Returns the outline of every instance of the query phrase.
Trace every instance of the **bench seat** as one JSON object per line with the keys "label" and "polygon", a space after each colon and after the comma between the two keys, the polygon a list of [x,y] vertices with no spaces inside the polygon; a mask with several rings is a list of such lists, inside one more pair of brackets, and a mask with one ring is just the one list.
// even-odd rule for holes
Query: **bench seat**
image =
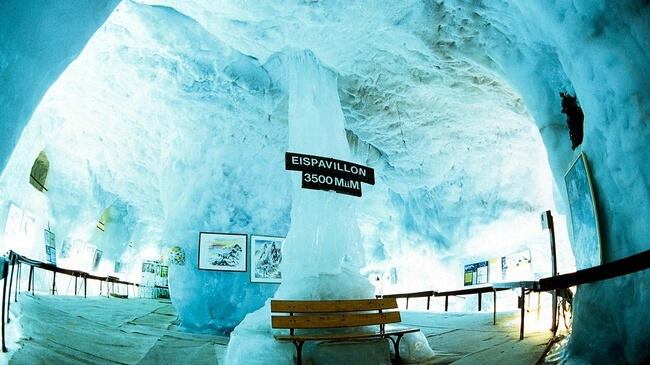
{"label": "bench seat", "polygon": [[276,335],[274,336],[276,340],[285,341],[325,341],[329,340],[334,341],[341,340],[356,339],[371,338],[393,336],[402,334],[401,335],[420,331],[416,328],[407,328],[405,329],[385,330],[382,334],[381,332],[349,333],[316,334],[294,335]]}
{"label": "bench seat", "polygon": [[[305,341],[344,341],[375,338],[383,338],[388,339],[393,343],[396,360],[400,361],[399,348],[399,343],[404,334],[419,332],[419,328],[408,328],[392,327],[386,328],[387,324],[402,322],[399,311],[390,310],[397,308],[396,298],[382,298],[380,299],[300,301],[278,300],[271,300],[271,323],[273,329],[290,329],[290,334],[277,334],[273,337],[279,341],[291,341],[296,348],[297,363],[302,365],[302,348]],[[337,328],[358,328],[352,332],[333,333],[324,331]],[[310,330],[309,332],[297,334],[295,330]]]}

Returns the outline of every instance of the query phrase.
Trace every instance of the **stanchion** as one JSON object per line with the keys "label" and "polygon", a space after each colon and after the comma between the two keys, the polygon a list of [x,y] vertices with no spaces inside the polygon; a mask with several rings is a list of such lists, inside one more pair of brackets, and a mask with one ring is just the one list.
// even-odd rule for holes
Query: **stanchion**
{"label": "stanchion", "polygon": [[496,294],[496,290],[493,290],[493,325],[496,325],[496,305],[497,301]]}
{"label": "stanchion", "polygon": [[10,253],[10,259],[9,259],[12,266],[9,281],[9,289],[8,296],[3,298],[4,301],[6,298],[7,306],[7,313],[6,311],[7,323],[11,322],[10,321],[10,308],[11,290],[13,282],[13,277],[15,265],[16,257],[12,250]]}
{"label": "stanchion", "polygon": [[[35,275],[32,275],[31,278],[31,286],[32,296],[34,296],[35,286]],[[30,266],[31,273],[32,272],[34,272],[34,266]]]}
{"label": "stanchion", "polygon": [[16,288],[14,296],[15,296],[14,301],[17,302],[18,294],[20,290],[20,286],[21,270],[21,264],[18,260],[17,265],[18,265],[16,277]]}
{"label": "stanchion", "polygon": [[[542,220],[542,229],[546,228],[549,230],[549,234],[551,257],[551,276],[558,276],[556,249],[553,218],[550,210],[549,210],[542,213],[541,222]],[[557,329],[557,290],[554,289],[552,292],[552,318],[551,331],[555,333]]]}
{"label": "stanchion", "polygon": [[34,268],[31,264],[30,267],[28,282],[28,291],[31,291],[32,289],[32,281],[34,272]]}
{"label": "stanchion", "polygon": [[2,307],[2,319],[1,317],[2,322],[1,326],[2,334],[2,352],[8,352],[5,343],[5,306],[7,287],[7,281],[8,263],[6,259],[2,257],[1,261],[0,268],[2,272],[0,276],[3,280],[3,284]]}
{"label": "stanchion", "polygon": [[521,315],[520,332],[520,336],[519,340],[523,340],[524,336],[524,328],[525,308],[525,289],[522,285],[521,290]]}

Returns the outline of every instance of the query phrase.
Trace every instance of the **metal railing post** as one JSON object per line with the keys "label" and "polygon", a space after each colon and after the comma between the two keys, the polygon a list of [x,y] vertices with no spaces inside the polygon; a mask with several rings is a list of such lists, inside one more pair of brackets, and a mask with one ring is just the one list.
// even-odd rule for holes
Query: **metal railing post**
{"label": "metal railing post", "polygon": [[521,290],[521,312],[520,333],[520,340],[523,340],[524,336],[524,328],[525,308],[525,289],[522,285]]}
{"label": "metal railing post", "polygon": [[31,291],[32,289],[32,281],[34,272],[34,268],[31,264],[30,266],[30,269],[28,281],[28,291]]}
{"label": "metal railing post", "polygon": [[493,289],[493,325],[496,325],[496,305],[497,301],[496,294],[496,290]]}
{"label": "metal railing post", "polygon": [[6,300],[7,304],[7,313],[6,311],[7,323],[11,322],[10,321],[10,308],[11,290],[13,282],[13,276],[15,265],[15,261],[16,259],[14,251],[10,251],[10,261],[12,265],[9,281],[9,289],[8,296],[2,299],[8,299]]}
{"label": "metal railing post", "polygon": [[2,326],[1,324],[2,330],[2,352],[8,352],[5,344],[5,306],[7,286],[7,278],[8,264],[7,260],[2,259],[2,268],[3,284],[2,307]]}
{"label": "metal railing post", "polygon": [[18,260],[17,264],[18,266],[16,276],[16,288],[14,296],[14,301],[17,302],[18,294],[18,293],[20,290],[20,286],[21,268],[21,264]]}

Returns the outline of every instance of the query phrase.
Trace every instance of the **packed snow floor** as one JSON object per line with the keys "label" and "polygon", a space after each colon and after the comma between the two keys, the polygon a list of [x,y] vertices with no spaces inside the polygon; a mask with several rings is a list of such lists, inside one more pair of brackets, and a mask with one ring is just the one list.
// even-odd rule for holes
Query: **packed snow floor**
{"label": "packed snow floor", "polygon": [[[53,296],[45,294],[33,296],[23,292],[16,303],[11,305],[12,317],[20,324],[21,338],[8,364],[223,364],[228,341],[226,337],[183,332],[176,328],[177,312],[168,300],[139,299],[123,299],[100,297]],[[544,321],[537,321],[534,312],[527,314],[526,338],[522,341],[518,341],[519,317],[517,312],[498,312],[496,326],[492,325],[492,314],[487,312],[479,313],[447,313],[412,311],[402,311],[403,325],[420,327],[437,355],[433,364],[533,364],[538,360],[550,338],[551,334],[545,327]]]}
{"label": "packed snow floor", "polygon": [[552,336],[544,320],[538,321],[535,312],[526,313],[525,339],[519,341],[519,311],[497,313],[497,324],[493,326],[493,314],[488,312],[444,313],[436,312],[402,311],[402,324],[409,326],[419,327],[426,337],[436,356],[433,364],[534,364],[539,360]]}
{"label": "packed snow floor", "polygon": [[21,348],[14,352],[8,364],[216,364],[223,358],[228,340],[224,337],[183,332],[176,328],[177,313],[169,300],[137,299],[120,299],[116,298],[37,295],[22,293],[18,299],[18,303],[11,303],[12,318],[19,317],[22,336],[18,343]]}

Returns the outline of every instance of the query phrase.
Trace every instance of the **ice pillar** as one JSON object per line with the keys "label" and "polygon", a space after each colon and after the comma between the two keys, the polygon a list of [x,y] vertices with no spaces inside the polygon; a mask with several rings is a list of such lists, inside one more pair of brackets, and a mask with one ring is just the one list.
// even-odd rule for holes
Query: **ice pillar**
{"label": "ice pillar", "polygon": [[[283,247],[282,282],[275,295],[276,299],[318,299],[373,298],[375,288],[358,272],[363,260],[363,252],[354,209],[357,198],[341,195],[331,192],[301,189],[301,177],[299,172],[286,172],[292,174],[293,184],[291,226]],[[289,51],[283,57],[289,88],[289,126],[290,132],[289,151],[317,155],[347,160],[351,159],[344,128],[344,121],[337,90],[337,79],[334,73],[321,65],[310,51]],[[275,341],[270,326],[270,306],[268,301],[264,307],[248,315],[232,332],[226,359],[228,364],[258,363],[263,364],[292,363],[295,350],[292,344]]]}
{"label": "ice pillar", "polygon": [[[354,299],[374,297],[374,288],[367,279],[359,273],[359,268],[363,263],[363,249],[356,219],[355,205],[360,199],[331,192],[302,189],[300,172],[287,172],[292,174],[293,184],[291,226],[283,247],[282,282],[274,297],[278,299]],[[289,151],[350,160],[350,154],[344,127],[344,119],[338,95],[336,74],[322,66],[310,51],[290,51],[283,56],[289,88]],[[295,350],[291,343],[274,341],[270,327],[270,305],[268,301],[264,307],[248,315],[231,334],[226,360],[227,364],[292,364]],[[400,347],[407,357],[418,360],[428,358],[433,354],[423,334],[405,337]]]}
{"label": "ice pillar", "polygon": [[[370,283],[358,273],[358,269],[363,263],[363,251],[355,213],[355,205],[359,198],[323,191],[301,189],[301,173],[291,172],[293,184],[291,226],[283,250],[282,276],[283,280],[275,298],[310,298],[327,299],[372,297],[375,293]],[[289,151],[347,160],[351,159],[344,127],[344,119],[339,100],[336,75],[330,70],[322,66],[309,50],[287,54],[285,60],[289,89]],[[345,275],[347,285],[342,285],[340,275]]]}

